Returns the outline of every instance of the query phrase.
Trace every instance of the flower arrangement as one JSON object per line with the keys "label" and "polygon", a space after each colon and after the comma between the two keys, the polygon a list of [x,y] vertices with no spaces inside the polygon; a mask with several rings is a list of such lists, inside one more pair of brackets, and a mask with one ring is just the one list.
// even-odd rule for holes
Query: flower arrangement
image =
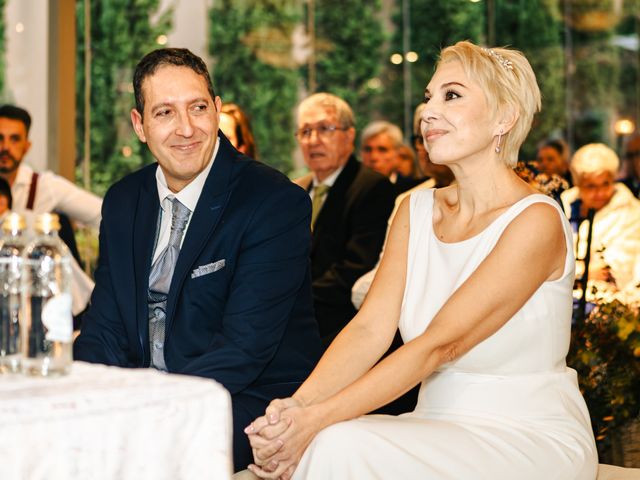
{"label": "flower arrangement", "polygon": [[588,406],[597,443],[601,454],[611,446],[612,433],[629,422],[638,418],[640,410],[640,309],[637,303],[627,303],[616,297],[600,296],[584,319],[577,319],[573,327],[571,346],[567,361],[570,366],[577,370],[581,390]]}

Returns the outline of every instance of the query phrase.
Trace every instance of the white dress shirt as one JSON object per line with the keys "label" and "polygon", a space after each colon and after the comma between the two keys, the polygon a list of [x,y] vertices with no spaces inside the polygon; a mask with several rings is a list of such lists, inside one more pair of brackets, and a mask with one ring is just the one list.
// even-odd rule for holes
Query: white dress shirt
{"label": "white dress shirt", "polygon": [[18,168],[17,176],[11,188],[13,204],[12,211],[24,216],[28,225],[33,225],[33,218],[38,214],[58,211],[67,215],[70,219],[95,228],[100,227],[102,199],[94,194],[83,189],[66,179],[49,171],[39,173],[34,204],[32,211],[26,208],[34,171],[29,165],[22,163]]}
{"label": "white dress shirt", "polygon": [[[312,187],[309,192],[310,198],[313,200],[314,191],[317,186],[321,184],[325,185],[331,188],[335,182],[342,171],[344,166],[340,167],[332,173],[321,182],[317,180],[315,174],[313,175],[312,180]],[[326,198],[327,192],[322,199],[322,203]]]}
{"label": "white dress shirt", "polygon": [[220,142],[216,138],[216,144],[210,161],[203,171],[198,174],[194,180],[177,193],[172,192],[168,187],[164,173],[159,165],[156,171],[156,179],[159,198],[162,212],[160,228],[153,257],[152,264],[168,244],[170,236],[172,213],[172,204],[171,199],[176,198],[186,207],[190,210],[191,214],[188,221],[182,236],[181,245],[184,240],[192,218],[192,214],[195,209],[205,183],[216,157]]}
{"label": "white dress shirt", "polygon": [[[94,194],[83,189],[64,178],[49,171],[39,172],[33,206],[31,210],[26,209],[34,171],[29,165],[22,162],[18,168],[16,179],[11,187],[12,199],[12,211],[23,215],[28,226],[33,227],[35,217],[39,214],[56,211],[66,214],[70,219],[95,228],[100,227],[102,199]],[[71,263],[72,273],[71,291],[72,295],[72,313],[76,315],[85,309],[88,303],[95,284],[90,277],[85,274],[73,257]]]}

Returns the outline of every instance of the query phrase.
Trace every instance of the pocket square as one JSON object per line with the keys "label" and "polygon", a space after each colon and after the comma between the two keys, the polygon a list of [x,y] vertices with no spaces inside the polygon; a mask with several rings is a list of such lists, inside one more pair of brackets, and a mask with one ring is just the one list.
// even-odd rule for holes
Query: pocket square
{"label": "pocket square", "polygon": [[193,270],[192,275],[191,273],[191,278],[196,278],[208,274],[215,272],[224,268],[226,263],[224,258],[215,262],[200,266]]}

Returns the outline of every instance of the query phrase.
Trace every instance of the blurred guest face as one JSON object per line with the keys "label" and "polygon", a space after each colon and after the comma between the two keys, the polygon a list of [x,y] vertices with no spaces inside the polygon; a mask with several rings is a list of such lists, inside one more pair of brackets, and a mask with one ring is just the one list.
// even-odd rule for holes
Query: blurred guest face
{"label": "blurred guest face", "polygon": [[143,117],[134,108],[131,112],[131,119],[137,135],[141,141],[146,143],[162,169],[169,188],[174,192],[178,192],[196,178],[207,166],[211,160],[217,137],[221,104],[219,97],[211,98],[206,80],[190,68],[173,66],[162,66],[152,75],[145,78],[142,85],[145,103]]}
{"label": "blurred guest face", "polygon": [[394,145],[393,140],[385,133],[381,133],[367,139],[363,144],[361,153],[362,159],[362,163],[366,166],[386,176],[390,176],[396,169],[398,165],[398,153],[397,149]]}
{"label": "blurred guest face", "polygon": [[413,153],[409,147],[404,145],[398,150],[398,161],[397,165],[396,170],[399,174],[405,177],[413,177],[415,172],[414,159]]}
{"label": "blurred guest face", "polygon": [[577,185],[579,189],[580,199],[583,201],[582,208],[585,212],[590,209],[597,211],[607,205],[615,193],[614,178],[610,172],[602,172],[598,173],[591,173],[583,174],[579,180]]}
{"label": "blurred guest face", "polygon": [[328,109],[320,105],[311,104],[298,112],[298,130],[296,134],[307,166],[314,174],[318,181],[322,181],[346,163],[353,150],[353,144],[355,136],[355,128],[343,128],[338,121],[337,114],[333,109]]}
{"label": "blurred guest face", "polygon": [[539,149],[537,153],[537,160],[538,168],[541,172],[549,175],[554,174],[563,175],[566,173],[568,166],[558,151],[554,147],[546,146]]}
{"label": "blurred guest face", "polygon": [[0,118],[0,174],[8,174],[14,172],[18,167],[24,156],[28,151],[31,145],[30,141],[28,140],[26,126],[21,121],[7,118]]}
{"label": "blurred guest face", "polygon": [[232,145],[236,148],[238,148],[238,140],[236,135],[236,131],[237,125],[234,118],[232,116],[225,113],[220,113],[220,118],[219,127],[222,132],[228,139]]}

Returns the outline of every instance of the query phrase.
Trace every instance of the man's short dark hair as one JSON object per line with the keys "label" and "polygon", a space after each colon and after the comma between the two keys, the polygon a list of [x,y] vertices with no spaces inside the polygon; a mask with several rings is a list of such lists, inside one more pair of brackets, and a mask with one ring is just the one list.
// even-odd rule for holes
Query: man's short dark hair
{"label": "man's short dark hair", "polygon": [[24,125],[28,134],[31,124],[31,116],[26,110],[16,106],[8,104],[3,104],[5,105],[0,106],[0,118],[6,118],[21,121]]}
{"label": "man's short dark hair", "polygon": [[206,80],[208,90],[213,101],[215,98],[215,94],[210,76],[205,63],[202,59],[187,49],[181,48],[163,48],[152,51],[143,57],[137,65],[134,74],[133,81],[136,109],[143,117],[144,105],[144,98],[142,90],[142,85],[145,78],[154,74],[158,68],[165,65],[183,67],[189,68]]}

